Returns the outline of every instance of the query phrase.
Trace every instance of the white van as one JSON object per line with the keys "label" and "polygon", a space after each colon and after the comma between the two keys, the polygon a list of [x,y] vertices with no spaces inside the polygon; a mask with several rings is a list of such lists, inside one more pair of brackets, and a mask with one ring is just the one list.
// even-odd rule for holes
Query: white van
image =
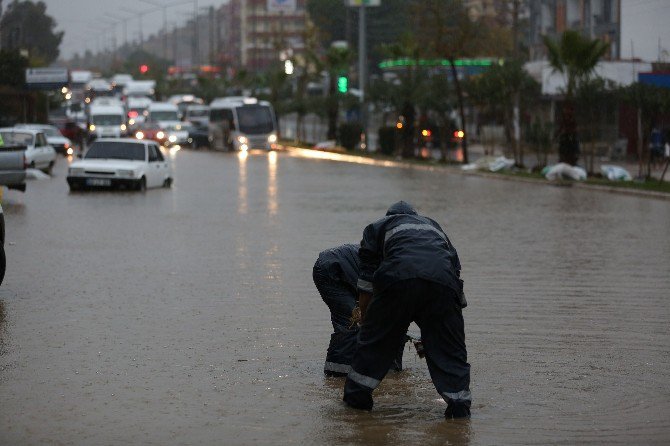
{"label": "white van", "polygon": [[126,101],[126,106],[128,121],[128,125],[132,127],[138,125],[143,124],[146,120],[148,113],[148,109],[152,102],[152,100],[143,96],[129,96]]}
{"label": "white van", "polygon": [[266,101],[260,101],[255,98],[243,97],[229,97],[225,98],[218,98],[211,102],[210,107],[209,136],[212,148],[216,150],[242,150],[257,149],[272,150],[277,147],[277,126],[274,112],[270,103]]}
{"label": "white van", "polygon": [[120,105],[116,104],[101,104],[98,103],[90,105],[89,109],[88,124],[89,140],[102,137],[113,137],[118,138],[126,134],[127,129],[126,124],[124,108]]}
{"label": "white van", "polygon": [[172,125],[180,124],[181,122],[179,118],[179,111],[177,106],[173,104],[165,102],[152,102],[148,107],[147,121],[157,123],[162,128]]}
{"label": "white van", "polygon": [[142,96],[152,98],[154,98],[155,92],[156,82],[153,80],[135,80],[126,84],[123,90],[123,97]]}
{"label": "white van", "polygon": [[209,124],[209,106],[203,105],[198,105],[190,104],[186,109],[184,117],[184,120],[192,123],[195,125],[206,128]]}

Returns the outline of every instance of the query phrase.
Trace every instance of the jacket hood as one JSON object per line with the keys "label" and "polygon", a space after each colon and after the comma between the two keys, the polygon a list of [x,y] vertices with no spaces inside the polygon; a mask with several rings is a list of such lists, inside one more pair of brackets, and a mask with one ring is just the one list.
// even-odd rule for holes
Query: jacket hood
{"label": "jacket hood", "polygon": [[417,215],[416,210],[408,203],[404,201],[399,201],[390,206],[386,213],[386,216],[395,215],[405,214],[412,215]]}

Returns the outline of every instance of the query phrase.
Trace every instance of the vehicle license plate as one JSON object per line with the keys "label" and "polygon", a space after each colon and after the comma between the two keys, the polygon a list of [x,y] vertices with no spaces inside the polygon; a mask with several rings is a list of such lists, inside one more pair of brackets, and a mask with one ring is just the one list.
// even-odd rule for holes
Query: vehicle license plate
{"label": "vehicle license plate", "polygon": [[111,180],[109,179],[90,178],[86,180],[86,185],[91,186],[111,186]]}

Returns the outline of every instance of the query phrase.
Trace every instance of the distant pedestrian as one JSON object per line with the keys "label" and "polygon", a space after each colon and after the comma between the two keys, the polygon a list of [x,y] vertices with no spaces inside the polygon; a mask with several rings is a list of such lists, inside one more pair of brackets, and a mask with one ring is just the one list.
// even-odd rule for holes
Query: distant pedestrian
{"label": "distant pedestrian", "polygon": [[[321,252],[313,268],[313,279],[317,289],[330,311],[333,330],[327,351],[324,367],[325,376],[346,376],[351,368],[351,362],[356,348],[359,329],[357,321],[352,320],[352,315],[358,304],[358,295],[356,287],[360,271],[360,262],[358,254],[359,245],[345,244]],[[396,353],[392,361],[392,368],[398,371],[402,370],[402,357],[405,338],[396,347]]]}
{"label": "distant pedestrian", "polygon": [[432,219],[418,215],[411,205],[401,201],[391,206],[385,216],[365,228],[360,248],[361,272],[358,282],[359,300],[363,320],[357,349],[344,387],[344,400],[349,406],[370,411],[373,406],[372,392],[385,376],[393,359],[395,348],[404,336],[410,323],[415,322],[420,328],[427,363],[434,386],[447,403],[446,418],[469,417],[471,404],[470,381],[470,366],[467,361],[462,310],[466,305],[460,273],[461,267],[457,252],[440,226]]}

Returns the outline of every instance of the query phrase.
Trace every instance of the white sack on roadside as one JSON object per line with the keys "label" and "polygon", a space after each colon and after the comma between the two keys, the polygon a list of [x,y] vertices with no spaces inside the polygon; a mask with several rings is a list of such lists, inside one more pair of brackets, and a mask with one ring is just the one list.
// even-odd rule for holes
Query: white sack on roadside
{"label": "white sack on roadside", "polygon": [[572,166],[566,163],[559,163],[553,166],[547,166],[543,171],[545,178],[552,181],[560,179],[572,179],[578,181],[585,180],[587,176],[586,172],[583,168],[576,166]]}
{"label": "white sack on roadside", "polygon": [[619,166],[613,165],[601,165],[600,169],[603,176],[607,177],[611,181],[632,181],[632,177],[629,172],[625,169]]}

